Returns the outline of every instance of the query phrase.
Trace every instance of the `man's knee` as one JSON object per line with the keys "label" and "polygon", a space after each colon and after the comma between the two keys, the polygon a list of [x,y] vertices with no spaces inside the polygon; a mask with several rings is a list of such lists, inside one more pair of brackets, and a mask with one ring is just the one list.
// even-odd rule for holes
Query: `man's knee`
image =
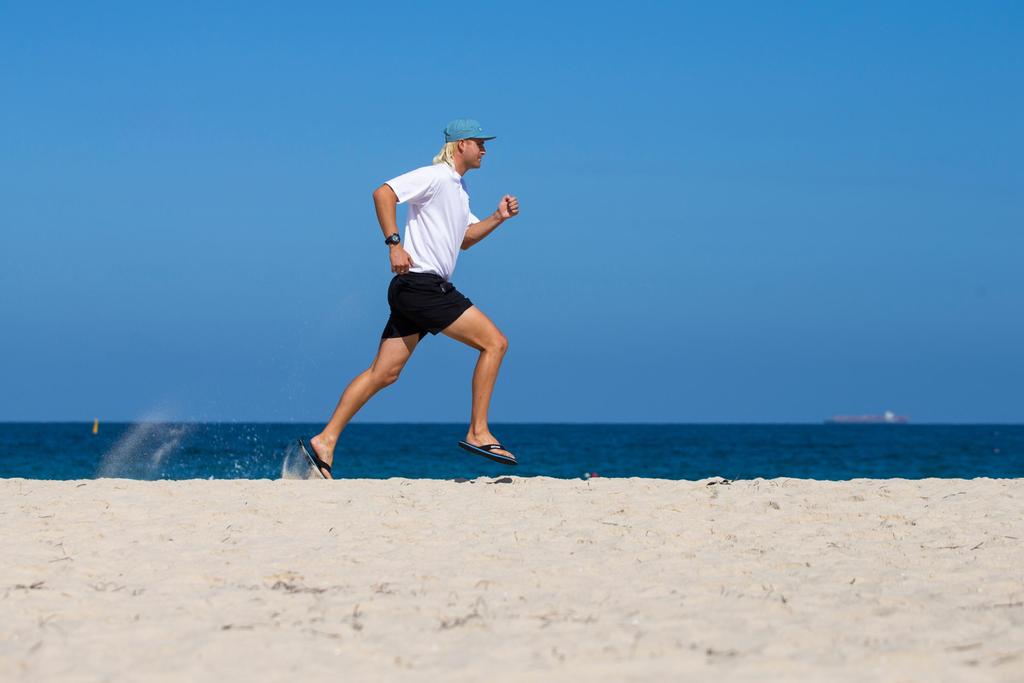
{"label": "man's knee", "polygon": [[376,384],[381,388],[389,386],[395,383],[398,379],[401,373],[401,368],[392,368],[388,369],[371,369],[371,374]]}
{"label": "man's knee", "polygon": [[503,354],[508,350],[509,342],[507,338],[504,334],[497,332],[488,342],[486,349],[494,352]]}

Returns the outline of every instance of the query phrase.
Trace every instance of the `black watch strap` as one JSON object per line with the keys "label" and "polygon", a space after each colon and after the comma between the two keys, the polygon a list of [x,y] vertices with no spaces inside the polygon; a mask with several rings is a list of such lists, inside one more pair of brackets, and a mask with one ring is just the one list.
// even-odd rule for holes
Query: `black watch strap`
{"label": "black watch strap", "polygon": [[395,233],[390,235],[385,239],[385,243],[390,246],[391,245],[396,245],[400,243],[401,239],[399,233]]}

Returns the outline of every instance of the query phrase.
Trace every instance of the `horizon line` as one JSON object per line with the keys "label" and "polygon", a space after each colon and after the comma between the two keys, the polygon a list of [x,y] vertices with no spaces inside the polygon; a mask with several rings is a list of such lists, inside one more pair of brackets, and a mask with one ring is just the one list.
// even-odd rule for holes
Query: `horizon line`
{"label": "horizon line", "polygon": [[[492,425],[511,425],[578,426],[599,425],[630,426],[832,426],[839,427],[862,426],[884,426],[903,427],[926,426],[1024,426],[1024,422],[949,422],[931,421],[896,423],[829,423],[824,418],[817,421],[611,421],[492,421]],[[59,420],[0,420],[0,425],[37,424],[76,424],[88,425],[96,421],[102,424],[247,424],[270,425],[299,425],[322,424],[322,420],[315,421],[279,420],[206,420],[185,419],[179,420]],[[352,425],[465,425],[466,421],[390,421],[362,420],[348,423]]]}

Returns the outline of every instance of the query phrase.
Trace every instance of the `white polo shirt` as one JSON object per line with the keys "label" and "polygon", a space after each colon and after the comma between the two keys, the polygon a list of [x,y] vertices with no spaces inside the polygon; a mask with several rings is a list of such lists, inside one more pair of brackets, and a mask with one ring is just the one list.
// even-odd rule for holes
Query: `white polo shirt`
{"label": "white polo shirt", "polygon": [[450,282],[466,231],[470,225],[480,220],[470,212],[468,193],[463,179],[452,167],[444,162],[416,169],[386,182],[397,195],[399,203],[409,202],[408,216],[403,243],[414,264],[410,272],[435,273]]}

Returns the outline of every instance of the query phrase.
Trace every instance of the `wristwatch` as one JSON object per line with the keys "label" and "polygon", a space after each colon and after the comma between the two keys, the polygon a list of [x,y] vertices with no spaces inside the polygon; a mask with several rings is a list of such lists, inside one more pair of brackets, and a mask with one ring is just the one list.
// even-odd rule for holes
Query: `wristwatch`
{"label": "wristwatch", "polygon": [[401,240],[400,236],[397,232],[385,238],[385,243],[390,246],[399,244]]}

